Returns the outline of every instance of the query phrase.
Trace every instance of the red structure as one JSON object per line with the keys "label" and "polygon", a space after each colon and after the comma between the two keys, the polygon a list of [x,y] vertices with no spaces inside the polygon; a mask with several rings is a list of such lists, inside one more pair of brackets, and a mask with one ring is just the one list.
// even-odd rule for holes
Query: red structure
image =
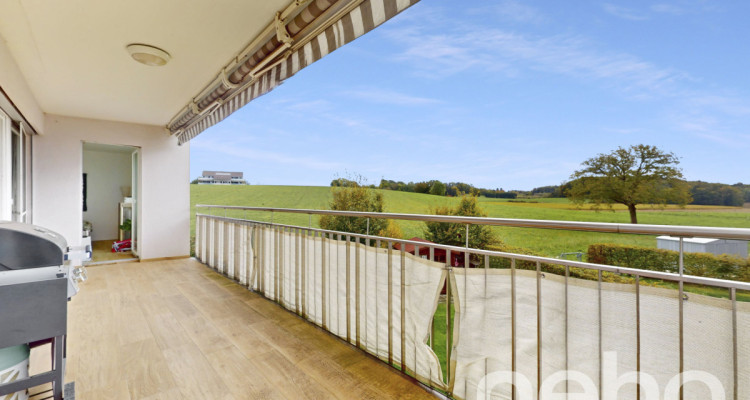
{"label": "red structure", "polygon": [[[430,250],[428,246],[415,246],[414,244],[407,244],[403,247],[405,252],[415,255],[415,247],[419,247],[419,255],[420,257],[429,259]],[[464,253],[451,252],[451,265],[454,267],[464,267]],[[434,257],[433,261],[442,263],[446,263],[446,250],[439,248],[434,248]],[[430,244],[434,244],[436,243],[418,237],[414,237],[408,240]],[[401,250],[401,243],[394,243],[393,248],[397,250]]]}

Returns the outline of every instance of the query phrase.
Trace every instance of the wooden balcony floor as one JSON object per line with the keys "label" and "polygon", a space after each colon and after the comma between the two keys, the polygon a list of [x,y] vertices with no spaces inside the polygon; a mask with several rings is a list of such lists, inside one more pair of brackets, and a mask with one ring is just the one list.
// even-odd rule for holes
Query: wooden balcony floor
{"label": "wooden balcony floor", "polygon": [[249,291],[192,259],[106,265],[88,268],[89,279],[69,304],[67,382],[75,381],[77,399],[327,399],[435,399],[433,395],[392,369],[269,301]]}

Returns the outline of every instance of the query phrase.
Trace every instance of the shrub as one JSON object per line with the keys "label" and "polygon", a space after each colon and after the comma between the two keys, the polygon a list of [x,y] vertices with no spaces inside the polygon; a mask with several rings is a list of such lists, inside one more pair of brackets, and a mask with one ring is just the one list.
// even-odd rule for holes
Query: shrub
{"label": "shrub", "polygon": [[[487,250],[518,254],[540,256],[529,249],[513,246],[502,243],[495,245],[489,246]],[[576,278],[588,280],[598,280],[598,271],[590,269],[570,267],[568,276]],[[602,281],[606,282],[627,283],[631,283],[635,280],[630,277],[607,272],[602,272]],[[542,263],[539,269],[545,273],[550,273],[562,276],[565,276],[565,267],[561,265]],[[511,267],[511,260],[507,258],[495,257],[490,257],[490,268],[501,268],[506,269]],[[516,268],[528,270],[536,270],[536,263],[532,261],[516,260]]]}
{"label": "shrub", "polygon": [[[384,202],[382,194],[372,189],[358,184],[347,186],[332,187],[332,199],[329,205],[331,210],[350,211],[358,211],[382,213],[384,208]],[[367,232],[367,218],[358,217],[323,215],[320,219],[319,224],[322,229],[364,234]],[[378,218],[371,218],[369,224],[369,232],[376,233],[386,229],[387,225],[387,220]]]}
{"label": "shrub", "polygon": [[[612,244],[591,244],[588,249],[588,261],[594,263],[620,266],[630,268],[642,269],[675,273],[679,273],[679,252],[635,246]],[[750,282],[750,260],[744,260],[740,258],[726,255],[717,256],[707,253],[684,253],[684,273],[688,275]]]}

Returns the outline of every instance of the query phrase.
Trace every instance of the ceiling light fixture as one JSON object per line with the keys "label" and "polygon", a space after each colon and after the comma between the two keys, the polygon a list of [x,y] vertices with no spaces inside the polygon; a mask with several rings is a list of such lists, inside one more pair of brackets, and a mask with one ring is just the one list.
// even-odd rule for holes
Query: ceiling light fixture
{"label": "ceiling light fixture", "polygon": [[133,59],[143,64],[151,66],[164,66],[172,57],[165,51],[159,48],[153,46],[142,44],[130,44],[126,46],[126,48]]}

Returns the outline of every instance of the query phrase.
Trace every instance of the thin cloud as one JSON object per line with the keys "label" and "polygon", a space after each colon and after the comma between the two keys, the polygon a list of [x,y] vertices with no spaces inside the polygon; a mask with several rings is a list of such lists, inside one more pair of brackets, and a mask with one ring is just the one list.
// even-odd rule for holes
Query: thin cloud
{"label": "thin cloud", "polygon": [[471,70],[477,70],[487,73],[503,73],[510,78],[517,76],[527,69],[560,74],[586,80],[593,79],[626,92],[632,96],[648,96],[660,93],[676,91],[675,83],[689,78],[686,73],[668,68],[662,68],[630,54],[613,52],[603,52],[596,49],[585,39],[577,36],[561,35],[546,37],[536,37],[501,30],[464,27],[463,31],[450,34],[435,34],[425,33],[413,26],[402,30],[393,30],[389,33],[407,45],[396,57],[396,61],[411,63],[425,78],[442,79]]}
{"label": "thin cloud", "polygon": [[523,23],[539,24],[547,21],[549,19],[537,9],[521,2],[514,0],[505,0],[495,4],[469,10],[470,15],[485,15],[489,14],[498,16],[501,20]]}
{"label": "thin cloud", "polygon": [[414,96],[386,89],[372,88],[364,88],[364,89],[348,91],[343,92],[344,95],[354,97],[359,99],[376,103],[403,106],[414,106],[436,104],[441,102],[439,100],[425,97]]}
{"label": "thin cloud", "polygon": [[650,10],[656,13],[668,14],[675,15],[682,15],[687,11],[683,8],[672,4],[661,3],[659,4],[655,4],[650,7]]}
{"label": "thin cloud", "polygon": [[644,14],[639,13],[631,9],[609,3],[606,3],[601,6],[605,12],[616,17],[628,20],[635,21],[640,21],[647,20],[648,16]]}
{"label": "thin cloud", "polygon": [[287,109],[295,111],[304,112],[320,112],[327,111],[331,109],[331,102],[324,100],[312,100],[310,101],[305,101],[293,103],[288,104],[283,106]]}

